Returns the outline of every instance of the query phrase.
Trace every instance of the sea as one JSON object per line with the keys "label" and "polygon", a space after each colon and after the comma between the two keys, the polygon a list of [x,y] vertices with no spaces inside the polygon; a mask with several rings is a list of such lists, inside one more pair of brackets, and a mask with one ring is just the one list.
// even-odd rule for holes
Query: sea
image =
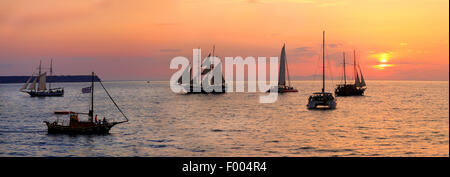
{"label": "sea", "polygon": [[[90,86],[90,83],[53,83],[51,87],[64,87],[66,94],[62,97],[37,98],[18,91],[23,84],[0,84],[0,156],[5,157],[131,157],[137,156],[152,157],[284,157],[430,157],[440,156],[449,157],[449,81],[384,81],[368,80],[365,96],[337,97],[337,108],[333,110],[308,110],[306,106],[308,97],[314,92],[321,91],[321,81],[294,81],[290,83],[300,92],[279,94],[275,103],[260,103],[258,99],[268,93],[233,92],[219,95],[207,94],[182,94],[172,92],[168,81],[115,81],[103,82],[105,87],[128,118],[129,122],[114,126],[108,135],[55,135],[47,133],[47,128],[43,121],[63,120],[68,119],[68,115],[55,115],[53,111],[63,111],[88,112],[90,105],[90,94],[82,94],[82,88]],[[94,113],[101,119],[121,121],[125,119],[111,101],[99,83],[95,84]],[[336,84],[327,83],[326,91],[333,91]]]}

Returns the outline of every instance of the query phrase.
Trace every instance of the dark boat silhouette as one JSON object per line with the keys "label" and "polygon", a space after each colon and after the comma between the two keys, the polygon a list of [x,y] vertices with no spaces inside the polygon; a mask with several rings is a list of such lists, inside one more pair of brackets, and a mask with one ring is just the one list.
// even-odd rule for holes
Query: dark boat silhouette
{"label": "dark boat silhouette", "polygon": [[[338,84],[335,90],[335,95],[338,96],[361,96],[363,95],[365,90],[366,90],[366,85],[361,69],[358,63],[359,72],[358,74],[358,71],[356,67],[356,60],[355,51],[353,52],[354,56],[354,62],[353,66],[354,66],[354,75],[355,80],[354,84],[347,84],[346,76],[345,63],[345,53],[343,53],[343,61],[344,77],[343,75],[344,80],[344,84]],[[361,77],[359,77],[359,74],[360,74]]]}
{"label": "dark boat silhouette", "polygon": [[[111,100],[124,117],[127,120],[116,122],[111,122],[104,118],[102,120],[98,120],[96,114],[94,118],[94,80],[96,74],[92,73],[91,90],[91,105],[90,109],[88,113],[78,113],[70,111],[55,111],[55,114],[69,114],[69,124],[64,126],[64,122],[60,122],[57,120],[53,122],[44,121],[48,128],[48,133],[53,134],[107,134],[113,126],[122,123],[128,122],[128,119],[112,98],[100,80],[99,82]],[[83,115],[88,117],[88,121],[82,121],[78,118]]]}
{"label": "dark boat silhouette", "polygon": [[[187,67],[184,73],[187,73],[190,78],[188,79],[190,80],[188,84],[183,84],[182,79],[183,81],[183,76],[180,76],[176,83],[180,84],[183,87],[186,94],[222,94],[226,93],[226,89],[227,89],[225,81],[225,80],[222,73],[221,77],[222,83],[220,84],[214,84],[214,75],[210,78],[207,77],[207,74],[212,72],[214,69],[214,64],[212,58],[213,57],[215,57],[215,46],[213,46],[212,54],[211,52],[199,67],[199,71],[201,71],[200,78],[196,78],[193,74],[192,71],[192,67]],[[211,91],[205,90],[203,87],[205,82],[206,84],[207,82],[209,89],[210,87]],[[196,80],[200,79],[202,80],[200,84],[194,84],[194,79]],[[205,66],[209,66],[209,68],[206,68],[202,69],[202,67],[207,67]]]}
{"label": "dark boat silhouette", "polygon": [[[279,69],[279,74],[278,85],[271,88],[272,89],[267,90],[267,92],[276,92],[280,93],[291,92],[298,92],[298,90],[292,87],[290,81],[289,72],[288,67],[286,54],[285,49],[285,44],[283,44],[282,51],[281,50]],[[288,85],[286,85],[286,84],[286,71],[287,69]]]}

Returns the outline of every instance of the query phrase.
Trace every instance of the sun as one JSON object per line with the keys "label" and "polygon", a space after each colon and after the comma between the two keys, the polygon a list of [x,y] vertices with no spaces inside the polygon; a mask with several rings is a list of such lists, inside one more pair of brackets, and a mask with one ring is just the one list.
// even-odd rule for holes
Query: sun
{"label": "sun", "polygon": [[386,63],[390,60],[391,56],[389,53],[379,53],[375,55],[374,56],[379,60],[380,64],[372,66],[380,70],[384,70],[386,68],[394,66],[391,64]]}
{"label": "sun", "polygon": [[386,63],[390,57],[391,56],[387,53],[383,53],[379,54],[379,61],[383,63]]}

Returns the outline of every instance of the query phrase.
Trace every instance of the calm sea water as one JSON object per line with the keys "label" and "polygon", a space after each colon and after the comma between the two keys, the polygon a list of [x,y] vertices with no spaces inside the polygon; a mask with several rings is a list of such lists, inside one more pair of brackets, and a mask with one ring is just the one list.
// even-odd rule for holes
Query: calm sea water
{"label": "calm sea water", "polygon": [[[0,156],[449,156],[449,82],[413,81],[368,81],[368,89],[364,97],[337,97],[337,109],[325,111],[306,110],[307,98],[312,92],[320,91],[321,83],[312,81],[296,81],[292,83],[300,92],[279,95],[277,102],[270,104],[259,104],[259,96],[266,93],[231,93],[220,95],[185,95],[172,93],[167,82],[104,82],[105,86],[130,119],[128,123],[118,125],[112,128],[109,135],[48,135],[43,120],[56,120],[53,110],[70,110],[78,112],[87,112],[89,107],[89,94],[82,94],[81,89],[90,83],[54,83],[65,88],[65,96],[52,98],[32,98],[18,91],[22,84],[0,84]],[[97,83],[95,102],[97,115],[117,120],[123,119]],[[329,83],[328,91],[334,87]]]}

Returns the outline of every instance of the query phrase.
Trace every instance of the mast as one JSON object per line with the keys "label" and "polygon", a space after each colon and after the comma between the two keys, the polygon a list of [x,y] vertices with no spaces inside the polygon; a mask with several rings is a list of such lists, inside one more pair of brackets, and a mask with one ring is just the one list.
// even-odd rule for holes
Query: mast
{"label": "mast", "polygon": [[326,91],[324,90],[325,88],[325,31],[323,31],[323,47],[322,45],[323,49],[323,85],[322,92]]}
{"label": "mast", "polygon": [[[50,76],[52,76],[52,60],[51,58],[50,71]],[[49,91],[51,88],[51,82],[49,82]]]}
{"label": "mast", "polygon": [[353,50],[354,58],[354,69],[355,81],[356,79],[357,74],[356,65],[356,59],[355,50]]}
{"label": "mast", "polygon": [[92,120],[94,108],[94,72],[92,72],[91,85],[91,107],[89,111],[89,115],[91,118],[91,122]]}
{"label": "mast", "polygon": [[343,61],[344,75],[344,85],[346,85],[346,75],[345,64],[346,66],[345,61],[345,52],[343,52]]}
{"label": "mast", "polygon": [[40,60],[39,68],[39,72],[38,74],[40,77],[41,73],[41,65],[42,61]]}

